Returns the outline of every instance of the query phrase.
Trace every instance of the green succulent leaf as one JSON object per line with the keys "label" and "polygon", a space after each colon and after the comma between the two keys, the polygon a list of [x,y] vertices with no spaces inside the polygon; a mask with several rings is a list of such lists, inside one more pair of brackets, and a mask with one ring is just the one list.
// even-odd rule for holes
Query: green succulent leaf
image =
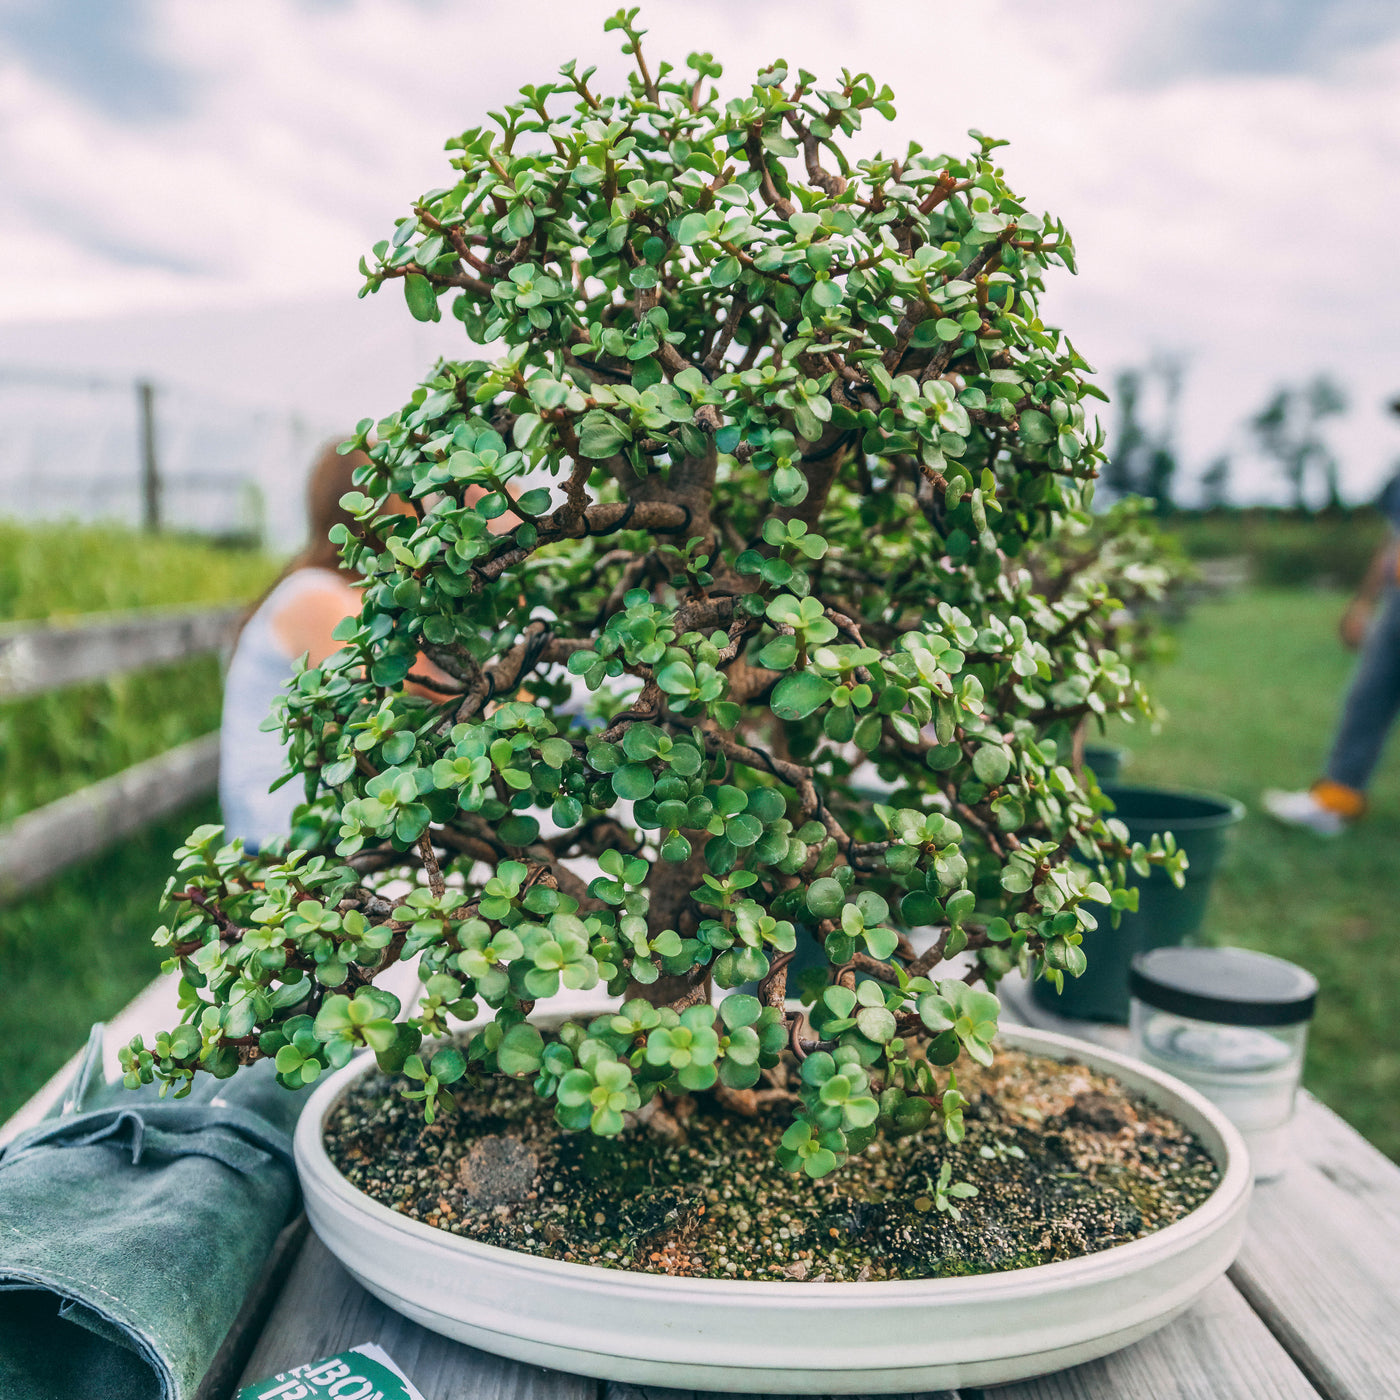
{"label": "green succulent leaf", "polygon": [[833,692],[833,685],[825,679],[807,672],[800,672],[785,677],[780,681],[774,691],[771,703],[772,712],[778,719],[793,721],[804,719],[828,700]]}

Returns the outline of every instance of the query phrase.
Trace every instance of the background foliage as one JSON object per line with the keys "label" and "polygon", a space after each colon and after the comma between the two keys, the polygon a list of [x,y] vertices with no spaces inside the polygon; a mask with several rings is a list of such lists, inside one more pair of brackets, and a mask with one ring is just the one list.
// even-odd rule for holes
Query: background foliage
{"label": "background foliage", "polygon": [[[169,854],[192,821],[217,819],[212,798],[185,814],[176,814],[92,861],[65,872],[41,891],[0,908],[0,1111],[5,1118],[79,1047],[91,1022],[114,1014],[150,980],[149,925],[169,868]],[[220,707],[219,662],[208,657],[0,705],[0,822],[217,727]],[[197,540],[142,535],[116,526],[31,525],[0,521],[0,622],[26,621],[131,608],[250,599],[265,585],[277,566],[267,556],[223,550]]]}
{"label": "background foliage", "polygon": [[[221,678],[217,658],[210,656],[0,704],[0,822],[218,727]],[[0,623],[67,617],[133,608],[249,600],[265,585],[276,567],[268,557],[256,553],[218,549],[198,540],[147,536],[115,526],[25,525],[0,521]]]}
{"label": "background foliage", "polygon": [[41,524],[0,521],[0,622],[69,617],[88,613],[199,602],[218,603],[252,598],[268,581],[275,567],[268,557],[247,551],[217,548],[198,538],[164,535],[150,536],[116,525]]}
{"label": "background foliage", "polygon": [[1190,557],[1200,560],[1238,559],[1246,564],[1251,580],[1266,587],[1323,589],[1352,588],[1360,583],[1375,550],[1388,536],[1391,528],[1377,508],[1364,507],[1338,512],[1303,513],[1262,508],[1222,509],[1205,512],[1178,512],[1171,517],[1170,530]]}
{"label": "background foliage", "polygon": [[19,901],[0,905],[0,1044],[0,1121],[9,1116],[81,1047],[93,1022],[114,1016],[151,981],[150,924],[169,870],[170,855],[193,822],[217,820],[217,805],[211,798],[148,827],[94,859],[64,871],[41,890]]}

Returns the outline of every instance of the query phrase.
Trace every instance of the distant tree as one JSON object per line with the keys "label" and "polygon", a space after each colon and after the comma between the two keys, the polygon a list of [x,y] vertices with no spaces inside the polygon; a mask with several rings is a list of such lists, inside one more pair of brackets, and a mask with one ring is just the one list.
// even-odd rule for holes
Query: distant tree
{"label": "distant tree", "polygon": [[[1182,376],[1181,363],[1171,358],[1157,358],[1147,368],[1124,370],[1117,378],[1115,396],[1119,411],[1118,427],[1104,476],[1105,487],[1117,498],[1136,494],[1154,500],[1157,514],[1168,514],[1173,508],[1173,484],[1178,464],[1174,443],[1177,408]],[[1147,423],[1143,400],[1154,386],[1162,403],[1154,424]]]}
{"label": "distant tree", "polygon": [[1349,405],[1344,392],[1325,374],[1319,374],[1304,387],[1281,386],[1250,424],[1261,450],[1275,461],[1290,488],[1295,509],[1308,510],[1308,490],[1313,480],[1320,480],[1327,508],[1336,510],[1343,506],[1340,490],[1338,461],[1320,434],[1319,425],[1324,419],[1343,413]]}
{"label": "distant tree", "polygon": [[1155,502],[1158,514],[1167,514],[1173,509],[1172,484],[1177,468],[1177,459],[1173,450],[1165,443],[1157,443],[1153,447],[1147,461],[1147,489],[1145,494]]}
{"label": "distant tree", "polygon": [[1230,456],[1222,454],[1211,462],[1201,477],[1201,494],[1203,509],[1219,509],[1229,504],[1229,488],[1232,463]]}
{"label": "distant tree", "polygon": [[1118,409],[1118,425],[1113,444],[1103,471],[1104,488],[1116,498],[1142,493],[1136,468],[1147,438],[1140,422],[1138,406],[1141,392],[1142,372],[1136,369],[1120,371],[1115,383],[1114,399]]}

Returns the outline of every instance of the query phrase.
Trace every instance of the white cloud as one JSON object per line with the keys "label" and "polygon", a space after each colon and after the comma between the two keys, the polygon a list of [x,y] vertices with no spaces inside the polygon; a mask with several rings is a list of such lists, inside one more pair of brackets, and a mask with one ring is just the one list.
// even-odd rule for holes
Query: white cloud
{"label": "white cloud", "polygon": [[[1335,367],[1362,406],[1345,429],[1350,483],[1369,488],[1397,440],[1376,404],[1400,383],[1400,286],[1390,273],[1386,243],[1397,220],[1400,150],[1400,42],[1377,44],[1300,73],[1230,73],[1183,61],[1145,87],[1127,77],[1161,38],[1161,14],[1105,1],[1052,7],[1026,0],[990,0],[975,7],[923,0],[872,3],[652,0],[650,49],[680,61],[691,47],[711,50],[726,63],[725,86],[737,91],[750,71],[780,55],[814,70],[869,69],[896,89],[900,120],[867,138],[962,149],[968,125],[1012,138],[1006,166],[1031,200],[1063,215],[1077,238],[1082,275],[1052,288],[1046,307],[1101,369],[1143,360],[1158,347],[1191,357],[1182,432],[1188,458],[1201,463],[1275,382]],[[600,32],[612,0],[434,4],[368,0],[336,6],[265,0],[211,6],[153,0],[150,33],[156,59],[185,74],[192,107],[180,117],[123,124],[11,58],[0,63],[0,261],[24,273],[0,281],[0,321],[16,323],[354,296],[357,258],[417,193],[449,177],[441,141],[577,54],[600,66],[599,82],[621,81],[617,36]],[[308,357],[346,351],[308,342]],[[256,325],[247,326],[249,356],[258,355]]]}

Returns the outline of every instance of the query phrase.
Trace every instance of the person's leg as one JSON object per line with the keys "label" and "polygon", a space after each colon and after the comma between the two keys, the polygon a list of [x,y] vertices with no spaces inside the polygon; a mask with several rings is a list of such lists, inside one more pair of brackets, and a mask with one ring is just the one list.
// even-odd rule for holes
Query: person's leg
{"label": "person's leg", "polygon": [[1324,776],[1304,791],[1266,790],[1262,795],[1263,808],[1280,822],[1325,836],[1337,836],[1366,810],[1365,791],[1380,757],[1388,732],[1400,709],[1400,587],[1388,588],[1380,613],[1366,640],[1345,700]]}
{"label": "person's leg", "polygon": [[1325,772],[1327,780],[1360,794],[1368,786],[1391,726],[1400,708],[1400,588],[1392,586],[1386,592],[1383,608],[1367,638],[1347,696]]}

